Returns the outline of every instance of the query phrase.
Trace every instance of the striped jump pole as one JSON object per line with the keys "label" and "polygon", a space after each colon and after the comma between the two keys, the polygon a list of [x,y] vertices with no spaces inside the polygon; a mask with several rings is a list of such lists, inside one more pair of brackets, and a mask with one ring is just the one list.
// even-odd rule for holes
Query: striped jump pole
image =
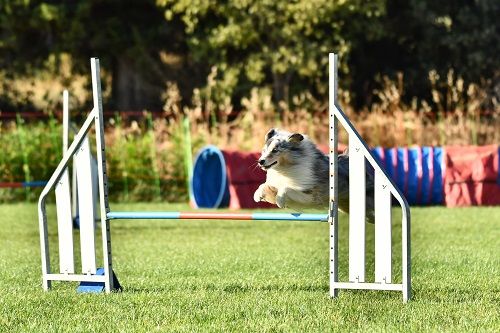
{"label": "striped jump pole", "polygon": [[[273,213],[258,212],[244,213],[216,212],[114,212],[109,208],[107,175],[105,155],[104,132],[99,63],[98,59],[91,58],[92,82],[94,106],[72,143],[65,151],[63,158],[43,190],[38,203],[43,282],[44,289],[49,289],[52,281],[78,281],[83,282],[85,291],[104,291],[109,292],[120,287],[112,268],[110,221],[122,219],[130,220],[141,219],[210,220],[295,221],[329,222],[330,238],[329,248],[330,258],[330,297],[336,297],[341,289],[391,290],[403,292],[403,302],[409,301],[411,295],[410,262],[410,210],[405,198],[375,159],[365,143],[340,108],[337,97],[337,55],[330,54],[329,108],[330,146],[329,152],[330,166],[330,204],[326,214]],[[80,218],[80,237],[82,264],[82,272],[74,274],[72,260],[73,248],[69,248],[70,241],[64,241],[63,251],[72,255],[67,258],[68,265],[61,265],[59,273],[52,273],[50,267],[46,211],[45,202],[49,191],[53,190],[65,175],[70,159],[84,151],[86,158],[79,161],[78,168],[89,169],[90,160],[87,158],[88,142],[86,135],[93,125],[95,127],[96,137],[97,171],[103,253],[102,268],[97,268],[96,263],[94,217],[96,213],[91,204],[93,190],[91,181],[78,181],[78,196],[85,196],[88,206],[84,211],[87,218]],[[349,197],[357,200],[350,200],[349,231],[349,281],[339,281],[338,241],[338,162],[338,122],[347,130],[349,137]],[[392,198],[395,198],[402,208],[402,283],[395,283],[392,278],[392,246],[391,242]],[[375,276],[371,279],[365,275],[365,227],[366,207],[370,199],[374,199],[375,213]],[[367,183],[366,162],[374,168],[374,198],[367,198]]]}
{"label": "striped jump pole", "polygon": [[266,221],[305,221],[328,222],[328,214],[280,213],[228,213],[206,212],[109,212],[107,215],[108,219],[112,220],[119,219],[169,219],[184,220],[188,219],[207,220],[243,220]]}

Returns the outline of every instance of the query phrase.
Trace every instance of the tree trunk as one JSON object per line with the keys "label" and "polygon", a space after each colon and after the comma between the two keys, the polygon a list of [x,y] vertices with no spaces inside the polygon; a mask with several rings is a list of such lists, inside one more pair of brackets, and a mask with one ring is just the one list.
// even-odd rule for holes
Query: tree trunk
{"label": "tree trunk", "polygon": [[145,107],[140,105],[142,100],[141,95],[142,93],[140,76],[136,72],[134,64],[125,56],[116,58],[113,65],[112,82],[112,94],[113,106],[118,110],[122,111],[139,110]]}
{"label": "tree trunk", "polygon": [[291,72],[287,72],[289,73],[281,74],[277,73],[273,73],[273,98],[275,103],[279,106],[279,102],[283,101],[288,104],[289,100],[289,84],[292,76]]}

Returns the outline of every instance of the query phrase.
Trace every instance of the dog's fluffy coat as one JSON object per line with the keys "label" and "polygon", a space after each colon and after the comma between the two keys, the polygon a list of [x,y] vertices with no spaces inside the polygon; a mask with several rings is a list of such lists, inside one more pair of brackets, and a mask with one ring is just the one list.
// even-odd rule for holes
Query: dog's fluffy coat
{"label": "dog's fluffy coat", "polygon": [[[307,136],[297,133],[292,133],[277,129],[272,129],[266,134],[264,147],[259,162],[260,167],[267,171],[266,183],[260,185],[254,194],[255,202],[266,201],[276,205],[281,208],[289,208],[301,211],[307,208],[313,208],[328,209],[329,203],[329,158],[319,150],[316,146]],[[339,209],[345,212],[349,211],[349,155],[345,153],[338,156],[338,165]],[[373,177],[368,175],[366,181],[366,204],[368,221],[373,222]]]}

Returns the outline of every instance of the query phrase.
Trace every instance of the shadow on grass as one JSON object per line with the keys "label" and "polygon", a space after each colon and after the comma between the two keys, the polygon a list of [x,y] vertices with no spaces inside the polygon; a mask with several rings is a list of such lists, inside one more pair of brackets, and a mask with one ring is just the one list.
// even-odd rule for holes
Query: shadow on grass
{"label": "shadow on grass", "polygon": [[[329,289],[329,285],[305,284],[292,284],[288,285],[280,284],[253,285],[248,283],[236,283],[220,284],[208,283],[201,285],[187,284],[155,286],[124,286],[124,292],[129,293],[163,293],[183,291],[188,292],[202,291],[233,294],[257,292],[300,292],[323,293],[328,294]],[[496,297],[494,292],[490,290],[484,290],[461,288],[451,288],[444,288],[418,289],[412,291],[412,302],[435,303],[459,303],[494,302]],[[348,294],[357,297],[366,297],[371,298],[376,294],[378,300],[388,300],[399,299],[400,294],[392,291],[341,290],[341,294]]]}
{"label": "shadow on grass", "polygon": [[150,288],[146,286],[142,287],[133,287],[124,286],[124,291],[134,293],[151,293],[162,292],[185,291],[193,291],[191,292],[199,291],[220,292],[234,294],[238,293],[259,292],[273,292],[277,291],[284,292],[294,292],[298,291],[305,292],[328,292],[329,288],[327,285],[281,285],[277,284],[259,285],[255,285],[236,283],[232,283],[224,285],[218,285],[210,283],[205,285],[182,285],[176,286],[168,285]]}
{"label": "shadow on grass", "polygon": [[200,229],[207,229],[207,228],[223,230],[249,229],[251,225],[248,221],[243,222],[239,221],[225,224],[218,223],[215,225],[209,221],[201,223],[197,221],[190,224],[182,221],[175,225],[158,225],[160,224],[153,225],[149,224],[139,225],[138,224],[132,225],[124,223],[121,225],[113,225],[113,233],[127,232],[132,231],[141,231],[164,230],[166,231],[171,230],[177,230]]}
{"label": "shadow on grass", "polygon": [[459,288],[451,286],[450,287],[430,288],[413,290],[413,298],[415,301],[429,303],[455,303],[474,302],[472,303],[481,302],[491,302],[498,301],[498,299],[495,295],[495,291],[483,288],[479,288],[472,286],[470,288],[460,287]]}

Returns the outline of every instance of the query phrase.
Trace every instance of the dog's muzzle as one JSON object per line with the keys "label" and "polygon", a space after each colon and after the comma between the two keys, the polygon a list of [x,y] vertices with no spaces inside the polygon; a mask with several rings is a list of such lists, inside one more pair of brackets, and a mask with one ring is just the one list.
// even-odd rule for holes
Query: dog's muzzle
{"label": "dog's muzzle", "polygon": [[261,167],[262,168],[266,170],[270,168],[276,164],[277,164],[277,161],[274,162],[268,165],[265,165],[265,160],[259,160],[258,162]]}

